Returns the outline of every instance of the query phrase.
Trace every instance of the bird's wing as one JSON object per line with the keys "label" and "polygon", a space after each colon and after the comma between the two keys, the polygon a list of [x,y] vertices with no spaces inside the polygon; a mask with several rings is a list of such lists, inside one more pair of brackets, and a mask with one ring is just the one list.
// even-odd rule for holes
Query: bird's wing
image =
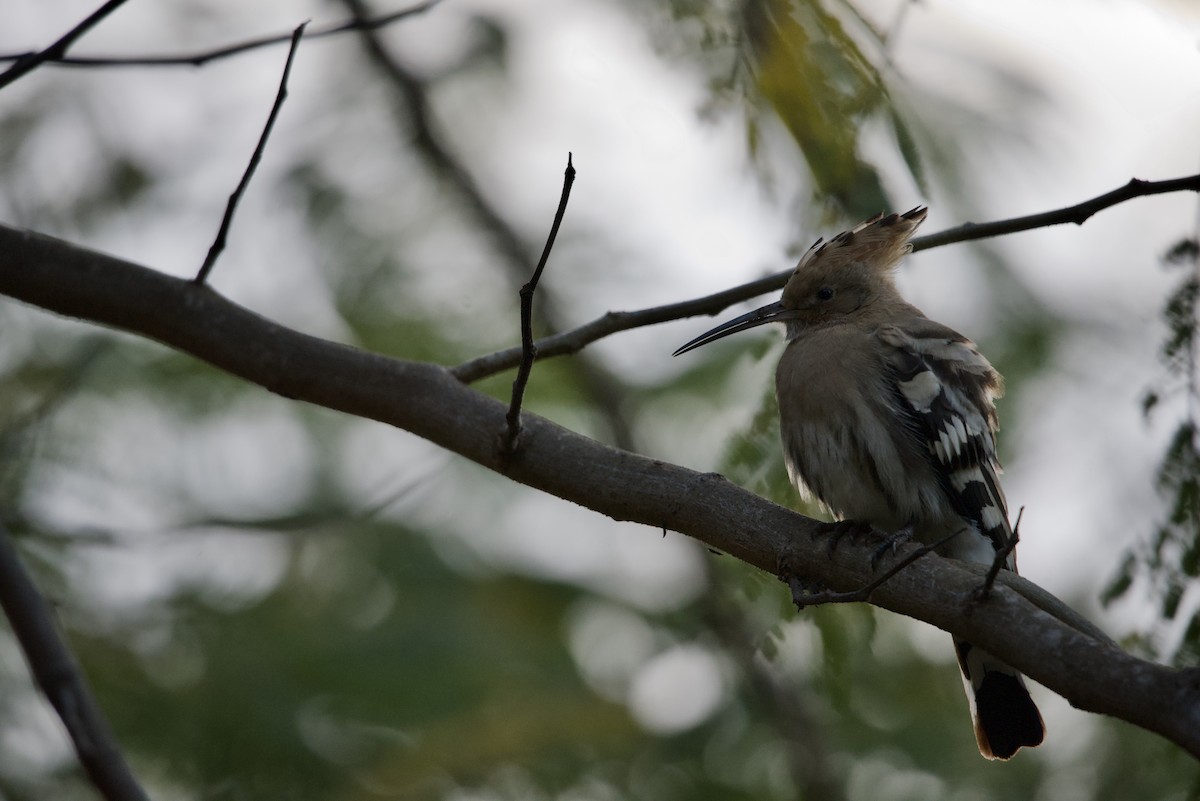
{"label": "bird's wing", "polygon": [[925,446],[931,464],[943,481],[943,486],[957,512],[977,525],[999,551],[1012,537],[1005,498],[998,477],[1000,467],[996,454],[995,433],[999,425],[993,401],[1002,394],[1002,379],[971,341],[946,326],[917,316],[899,324],[882,326],[876,334],[885,346],[888,368],[894,382],[896,411]]}

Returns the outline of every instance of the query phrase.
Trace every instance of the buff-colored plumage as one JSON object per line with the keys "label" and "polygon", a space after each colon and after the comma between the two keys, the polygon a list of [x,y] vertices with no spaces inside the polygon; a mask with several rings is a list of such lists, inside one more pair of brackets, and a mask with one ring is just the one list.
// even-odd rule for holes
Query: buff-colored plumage
{"label": "buff-colored plumage", "polygon": [[[923,206],[903,214],[879,215],[825,243],[819,240],[801,259],[785,287],[781,300],[712,330],[680,349],[679,353],[739,330],[774,321],[786,324],[788,344],[777,368],[776,384],[785,462],[796,485],[817,498],[838,517],[869,523],[881,532],[910,532],[925,543],[959,532],[944,551],[954,557],[989,565],[1013,535],[1001,486],[994,438],[998,423],[993,401],[1002,393],[1002,379],[968,338],[928,318],[901,297],[891,277],[896,264],[911,249],[910,238],[927,214]],[[979,749],[988,758],[1010,759],[1020,747],[1039,744],[1044,733],[1040,716],[1018,672],[967,642],[954,641],[973,714]]]}

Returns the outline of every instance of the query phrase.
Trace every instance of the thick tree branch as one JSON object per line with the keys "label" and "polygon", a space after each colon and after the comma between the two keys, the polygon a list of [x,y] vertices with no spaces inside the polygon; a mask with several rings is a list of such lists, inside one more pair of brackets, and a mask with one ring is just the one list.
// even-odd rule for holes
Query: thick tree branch
{"label": "thick tree branch", "polygon": [[[791,268],[726,290],[690,300],[634,311],[612,312],[574,329],[543,338],[535,343],[540,358],[576,353],[593,342],[615,333],[693,316],[710,316],[718,314],[733,305],[782,288],[792,272]],[[1138,197],[1184,191],[1200,192],[1200,174],[1161,181],[1132,179],[1122,187],[1072,206],[1026,216],[981,224],[969,223],[912,240],[914,252],[954,243],[981,239],[1068,223],[1081,224],[1100,211]],[[453,374],[465,383],[472,383],[520,364],[521,348],[514,347],[476,358],[452,369]]]}
{"label": "thick tree branch", "polygon": [[[918,546],[897,557],[887,569],[875,576],[866,584],[852,590],[837,592],[826,590],[811,592],[802,586],[799,577],[792,566],[786,563],[780,566],[780,578],[786,582],[791,590],[793,602],[799,610],[820,605],[844,603],[869,602],[873,592],[892,578],[909,567],[912,563],[929,554],[935,553],[962,532],[956,531],[935,542]],[[872,564],[877,561],[879,554],[878,548],[872,556]]]}
{"label": "thick tree branch", "polygon": [[35,679],[63,722],[81,763],[93,784],[108,801],[146,801],[147,797],[123,757],[116,740],[83,675],[56,627],[53,613],[24,568],[7,530],[0,523],[0,603],[26,656]]}
{"label": "thick tree branch", "polygon": [[[49,54],[43,59],[43,63],[60,66],[93,68],[110,67],[202,66],[210,62],[262,48],[289,42],[294,34],[290,32],[261,37],[212,49],[179,55],[107,56],[85,56],[77,57]],[[350,31],[379,29],[406,18],[427,12],[442,0],[428,0],[402,10],[370,18],[358,18],[313,29],[307,32],[306,38],[313,39],[328,37]],[[21,61],[41,54],[32,52],[0,54],[0,62]]]}
{"label": "thick tree branch", "polygon": [[[843,543],[831,557],[816,536],[820,524],[758,497],[713,474],[703,474],[603,445],[527,413],[521,451],[507,459],[500,451],[494,433],[504,427],[505,405],[468,388],[443,367],[391,359],[294,332],[236,305],[207,288],[41,235],[0,226],[0,293],[62,314],[125,330],[165,343],[280,395],[402,428],[513,479],[614,518],[681,532],[772,574],[783,560],[834,591],[849,591],[871,582],[872,544]],[[872,592],[873,604],[927,622],[977,644],[1085,710],[1112,715],[1158,733],[1200,758],[1200,669],[1176,670],[1138,659],[1049,611],[1052,605],[1035,603],[1031,584],[1019,577],[1002,575],[986,603],[974,599],[984,570],[930,554],[912,563]]]}

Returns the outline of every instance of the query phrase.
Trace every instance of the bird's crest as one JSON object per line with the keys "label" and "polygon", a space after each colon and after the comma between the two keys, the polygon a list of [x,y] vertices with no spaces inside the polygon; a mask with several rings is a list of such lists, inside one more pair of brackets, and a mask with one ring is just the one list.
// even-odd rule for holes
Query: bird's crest
{"label": "bird's crest", "polygon": [[857,262],[881,271],[894,267],[904,255],[911,251],[911,236],[927,216],[928,207],[920,206],[902,214],[894,213],[886,215],[880,213],[864,221],[848,231],[842,232],[828,241],[819,238],[802,257],[796,267],[794,273],[805,272],[815,268],[833,272],[842,266]]}
{"label": "bird's crest", "polygon": [[802,308],[809,303],[811,293],[827,283],[832,287],[847,280],[866,281],[868,286],[891,285],[890,272],[911,249],[911,236],[927,215],[928,207],[920,206],[902,214],[878,214],[828,241],[819,238],[799,261],[783,292],[782,303],[788,308]]}

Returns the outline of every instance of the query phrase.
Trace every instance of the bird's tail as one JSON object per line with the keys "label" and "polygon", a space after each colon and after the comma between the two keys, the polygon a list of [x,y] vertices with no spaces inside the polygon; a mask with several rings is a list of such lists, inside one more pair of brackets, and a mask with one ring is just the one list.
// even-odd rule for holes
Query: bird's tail
{"label": "bird's tail", "polygon": [[[1026,687],[1022,676],[1017,670],[971,643],[955,638],[954,645],[971,711],[978,747],[984,758],[1005,760],[1012,758],[1020,748],[1038,746],[1043,740],[1045,731],[1041,716]],[[969,537],[960,536],[947,547],[947,555],[967,561],[985,565],[994,561],[1007,545],[1014,544],[1016,536],[1005,514],[1006,503],[996,475],[999,466],[982,464],[969,471],[958,471],[951,480],[960,492],[971,520],[976,521]],[[1016,572],[1015,550],[1010,549],[1005,560],[1004,569]]]}
{"label": "bird's tail", "polygon": [[978,746],[982,755],[990,759],[1008,760],[1022,747],[1032,747],[1041,743],[1044,736],[1044,725],[1038,709],[1031,698],[1020,673],[982,650],[962,640],[955,639],[954,643],[971,709]]}

